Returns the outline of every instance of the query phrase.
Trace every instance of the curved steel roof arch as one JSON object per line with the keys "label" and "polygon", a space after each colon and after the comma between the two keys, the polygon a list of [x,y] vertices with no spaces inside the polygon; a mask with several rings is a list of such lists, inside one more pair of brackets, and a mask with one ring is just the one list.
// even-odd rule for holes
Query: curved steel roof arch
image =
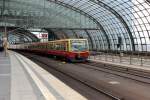
{"label": "curved steel roof arch", "polygon": [[38,42],[39,40],[36,36],[29,31],[22,28],[12,28],[11,30],[9,29],[11,31],[8,31],[8,36],[12,34],[14,35],[18,35],[21,39],[23,37],[27,39],[28,40],[29,40],[29,38],[33,41],[28,41],[30,42]]}
{"label": "curved steel roof arch", "polygon": [[[57,0],[49,0],[47,1],[53,2],[66,7],[70,9],[74,10],[80,13],[85,15],[86,16],[87,16],[93,20],[95,23],[96,21],[96,23],[99,27],[101,31],[102,29],[102,31],[104,34],[106,38],[108,45],[108,49],[110,49],[110,42],[107,34],[105,30],[101,24],[93,17],[91,16],[87,13],[79,9],[67,4]],[[86,29],[85,28],[85,30],[86,30]]]}
{"label": "curved steel roof arch", "polygon": [[[41,10],[40,11],[45,13],[51,13],[49,14],[56,13],[49,17],[45,15],[38,17],[29,16],[31,15],[22,17],[24,21],[12,21],[18,25],[22,25],[26,24],[32,27],[36,27],[34,25],[35,23],[37,27],[41,25],[42,28],[46,28],[44,24],[50,22],[58,27],[53,27],[49,25],[47,28],[56,30],[62,29],[60,30],[80,30],[81,28],[81,34],[77,32],[78,35],[81,35],[83,31],[87,30],[90,35],[90,37],[93,42],[94,46],[93,45],[94,49],[97,46],[99,50],[103,49],[104,47],[106,51],[109,48],[105,47],[106,44],[110,45],[110,49],[113,51],[114,50],[135,51],[150,51],[150,28],[149,30],[150,24],[150,6],[149,2],[146,1],[148,0],[31,0],[27,1],[15,0],[2,0],[5,1],[10,1],[17,6],[11,6],[13,5],[9,6],[15,8],[18,10],[21,8],[30,12],[32,10],[37,10],[38,6]],[[119,40],[118,36],[119,37],[121,37],[123,42],[120,48],[117,48],[117,44]],[[90,30],[90,23],[95,26],[94,27],[94,28]],[[12,1],[18,1],[20,4],[24,4],[22,5],[17,5],[18,4]],[[89,25],[89,27],[81,27],[85,25]],[[1,24],[2,20],[0,18],[0,26],[4,23]],[[66,27],[60,27],[64,25],[65,24],[66,24]],[[39,1],[34,4],[33,5],[34,1]],[[20,17],[14,16],[16,19]],[[0,2],[0,6],[2,5],[1,0]],[[17,20],[23,20],[21,18]],[[94,43],[98,43],[98,47],[96,44]],[[106,35],[104,35],[105,33],[106,31]],[[78,27],[75,26],[78,25]],[[99,23],[100,25],[97,24]],[[101,24],[101,29],[100,27]],[[109,39],[104,39],[107,38]],[[11,20],[10,23],[11,24]]]}
{"label": "curved steel roof arch", "polygon": [[[122,45],[122,50],[129,51],[146,51],[149,49],[150,52],[150,47],[149,36],[150,31],[148,28],[150,22],[149,18],[150,19],[149,15],[150,15],[149,9],[150,5],[147,1],[143,0],[102,0],[104,1],[96,0],[55,0],[56,1],[60,1],[67,4],[79,9],[87,13],[93,17],[95,17],[94,18],[98,16],[101,17],[105,18],[105,16],[109,18],[108,19],[111,24],[107,23],[101,23],[103,20],[96,19],[96,20],[103,25],[104,28],[107,33],[109,32],[112,34],[106,34],[109,36],[109,40],[111,36],[109,35],[114,35],[115,37],[116,38],[112,37],[113,42],[111,45],[117,46],[115,45],[117,39],[118,41],[117,36],[123,35],[122,36],[122,38],[124,42]],[[97,8],[102,7],[106,10],[110,12],[114,17],[104,12],[104,16],[101,16],[102,13],[96,14],[97,16],[95,16],[93,12],[97,12],[96,9],[97,11],[96,6]],[[117,50],[114,46],[112,49]],[[92,6],[95,6],[95,9],[93,9],[94,7],[92,9]],[[86,12],[89,11],[90,11],[90,13]],[[110,28],[109,30],[109,26],[111,26]],[[139,22],[138,24],[136,23]],[[113,28],[114,26],[114,30]]]}
{"label": "curved steel roof arch", "polygon": [[15,30],[14,33],[20,33],[25,34],[33,40],[33,42],[38,42],[39,40],[36,36],[29,31],[27,30],[21,29],[17,29],[19,30]]}
{"label": "curved steel roof arch", "polygon": [[29,41],[27,42],[32,42],[32,38],[26,35],[21,33],[16,32],[14,33],[9,33],[8,36],[9,39],[9,36],[14,35],[12,36],[17,36],[18,38],[22,38],[22,37],[27,39]]}
{"label": "curved steel roof arch", "polygon": [[[18,39],[23,36],[21,35],[23,34],[17,33],[18,34],[13,33],[8,35],[8,40],[10,44],[17,42],[24,43],[26,38],[27,41],[25,42],[31,42],[33,40],[25,35],[24,36],[23,40],[24,39],[23,41]],[[16,41],[17,40],[19,41]]]}
{"label": "curved steel roof arch", "polygon": [[132,50],[135,51],[134,40],[132,34],[133,33],[129,30],[131,29],[129,28],[127,23],[126,22],[119,13],[112,8],[107,5],[99,0],[94,0],[89,0],[91,1],[95,3],[96,3],[96,1],[97,1],[97,4],[98,4],[106,9],[115,15],[122,23],[125,27],[130,37],[131,42],[132,46]]}
{"label": "curved steel roof arch", "polygon": [[[128,26],[124,20],[115,10],[110,7],[102,2],[96,2],[97,0],[95,1],[95,0],[89,0],[89,1],[87,0],[87,1],[83,1],[87,3],[90,1],[101,6],[102,7],[106,9],[116,16],[116,18],[118,18],[118,20],[120,20],[121,23],[122,23],[123,26],[125,26],[126,29],[130,37],[131,45],[133,51],[135,51],[135,47],[134,47],[134,40],[132,34]],[[78,9],[80,9],[81,6],[82,6],[82,2],[83,0],[80,0],[80,2],[78,1],[78,2],[74,2],[74,0],[71,5],[74,5],[73,7],[77,6],[75,4],[79,3],[78,4],[81,3],[81,5],[80,6],[78,6]],[[70,5],[70,3],[69,0],[65,2],[67,5]],[[57,0],[57,2],[60,0]],[[98,23],[101,23],[98,21]],[[63,0],[62,2],[64,2]],[[67,3],[69,3],[69,4],[67,4]],[[84,3],[83,3],[84,6]],[[66,3],[66,2],[68,2]],[[87,7],[86,7],[88,9]],[[70,0],[71,1],[71,0]],[[82,10],[83,10],[83,9]],[[83,11],[84,12],[84,11]],[[97,19],[96,19],[97,20]],[[106,34],[107,34],[107,33]],[[123,34],[124,35],[124,34]],[[110,44],[109,45],[110,45]]]}

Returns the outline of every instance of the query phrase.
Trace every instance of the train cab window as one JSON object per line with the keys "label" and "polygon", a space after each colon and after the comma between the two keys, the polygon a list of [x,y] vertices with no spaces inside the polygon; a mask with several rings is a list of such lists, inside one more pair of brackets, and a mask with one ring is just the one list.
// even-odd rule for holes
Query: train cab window
{"label": "train cab window", "polygon": [[71,40],[71,45],[70,43],[71,47],[71,50],[74,51],[83,51],[88,50],[88,47],[87,40],[79,40],[81,41],[77,40]]}

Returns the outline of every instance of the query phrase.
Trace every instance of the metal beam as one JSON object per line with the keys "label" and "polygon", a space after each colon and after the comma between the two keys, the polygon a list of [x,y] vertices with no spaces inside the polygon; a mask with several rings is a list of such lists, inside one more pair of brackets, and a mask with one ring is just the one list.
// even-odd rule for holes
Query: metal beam
{"label": "metal beam", "polygon": [[60,27],[56,28],[45,28],[48,29],[52,29],[65,30],[101,30],[98,28],[63,28]]}

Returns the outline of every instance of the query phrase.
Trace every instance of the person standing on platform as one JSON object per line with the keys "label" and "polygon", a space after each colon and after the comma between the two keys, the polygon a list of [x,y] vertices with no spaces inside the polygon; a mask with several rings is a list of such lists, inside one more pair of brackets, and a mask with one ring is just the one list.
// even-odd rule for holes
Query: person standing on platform
{"label": "person standing on platform", "polygon": [[7,38],[4,37],[3,40],[3,44],[5,55],[6,57],[7,55]]}

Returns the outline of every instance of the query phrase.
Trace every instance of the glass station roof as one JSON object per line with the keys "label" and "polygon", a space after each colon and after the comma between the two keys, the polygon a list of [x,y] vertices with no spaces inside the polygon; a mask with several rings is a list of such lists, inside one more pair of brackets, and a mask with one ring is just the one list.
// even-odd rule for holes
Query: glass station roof
{"label": "glass station roof", "polygon": [[[106,50],[112,50],[135,51],[150,51],[150,2],[147,0],[5,0],[5,2],[1,0],[0,3],[0,9],[1,15],[0,22],[0,26],[4,26],[4,23],[7,22],[7,24],[14,27],[35,28],[41,28],[53,31],[57,35],[61,32],[66,34],[66,38],[72,37],[81,38],[88,38],[91,50],[95,50],[99,51]],[[57,36],[61,38],[61,36]]]}

